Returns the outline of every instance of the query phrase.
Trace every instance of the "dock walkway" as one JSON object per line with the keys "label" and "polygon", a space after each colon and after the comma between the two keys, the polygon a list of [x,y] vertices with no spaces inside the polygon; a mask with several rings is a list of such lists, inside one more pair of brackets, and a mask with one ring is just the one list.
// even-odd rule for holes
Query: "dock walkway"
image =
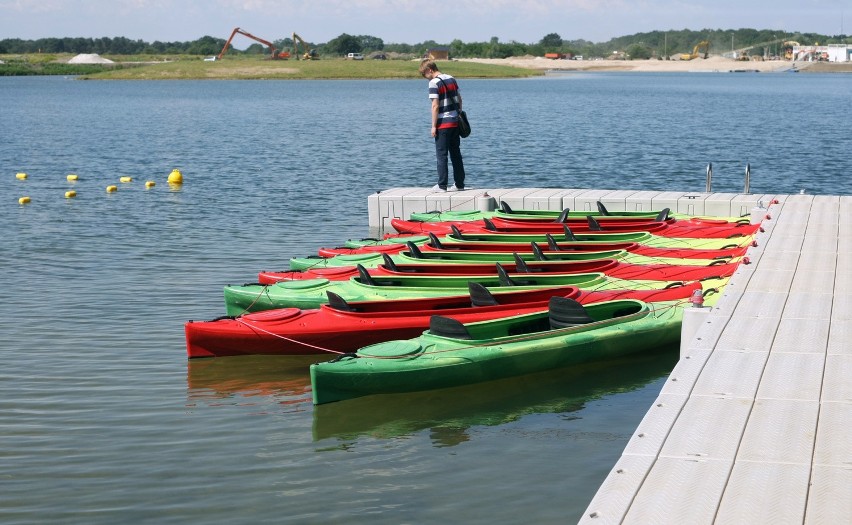
{"label": "dock walkway", "polygon": [[401,188],[370,196],[370,225],[376,227],[387,226],[392,216],[407,218],[413,211],[473,209],[485,203],[483,194],[508,202],[514,208],[592,210],[599,199],[611,210],[653,210],[668,207],[674,211],[699,215],[758,215],[764,230],[748,253],[751,264],[740,266],[716,305],[707,313],[693,337],[683,342],[680,360],[580,520],[584,524],[705,524],[852,523],[852,302],[852,197],[797,195],[752,195],[594,190],[498,189],[434,194],[424,190]]}

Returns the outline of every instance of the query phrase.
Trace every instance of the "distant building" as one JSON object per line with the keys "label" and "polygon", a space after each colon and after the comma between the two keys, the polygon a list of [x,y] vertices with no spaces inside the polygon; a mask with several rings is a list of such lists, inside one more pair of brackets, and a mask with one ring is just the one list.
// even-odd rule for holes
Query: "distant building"
{"label": "distant building", "polygon": [[449,60],[449,47],[438,47],[427,50],[426,57],[432,60]]}
{"label": "distant building", "polygon": [[818,45],[808,46],[793,46],[792,59],[802,61],[852,62],[852,46],[843,44],[831,44],[823,46]]}

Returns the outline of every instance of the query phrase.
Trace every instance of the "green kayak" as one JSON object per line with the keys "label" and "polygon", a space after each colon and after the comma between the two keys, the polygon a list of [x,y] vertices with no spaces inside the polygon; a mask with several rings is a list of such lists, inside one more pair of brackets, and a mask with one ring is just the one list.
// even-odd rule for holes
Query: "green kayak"
{"label": "green kayak", "polygon": [[449,317],[433,316],[428,331],[414,339],[385,342],[365,347],[352,354],[345,354],[332,361],[310,365],[310,372],[314,404],[322,404],[369,395],[422,391],[463,385],[567,367],[579,363],[604,360],[641,352],[676,342],[679,338],[683,309],[680,303],[655,303],[651,305],[637,300],[619,300],[583,305],[571,299],[553,297],[546,311],[468,324],[463,324]]}
{"label": "green kayak", "polygon": [[[746,246],[751,243],[751,238],[738,239],[665,237],[646,232],[610,233],[571,233],[564,235],[550,234],[559,242],[608,243],[631,242],[642,244],[649,247],[715,249]],[[548,243],[547,234],[482,233],[473,232],[469,233],[453,234],[437,237],[442,242],[448,243],[471,242],[518,243],[527,243],[531,242]],[[367,238],[346,240],[342,248],[355,249],[372,247],[389,246],[409,242],[419,245],[430,243],[429,235],[404,235],[397,237],[389,237],[385,239]]]}
{"label": "green kayak", "polygon": [[[289,270],[303,270],[352,266],[360,264],[367,268],[373,268],[383,263],[386,256],[396,263],[443,263],[468,264],[474,262],[510,262],[514,260],[514,253],[526,261],[541,260],[528,245],[525,250],[513,252],[459,251],[422,251],[404,250],[394,254],[376,253],[364,253],[349,255],[339,255],[327,258],[319,257],[293,258],[289,261]],[[699,259],[652,257],[632,253],[625,250],[611,250],[588,252],[546,251],[542,254],[550,261],[585,261],[611,259],[634,264],[667,264],[705,266],[713,261],[706,259]],[[737,259],[727,259],[736,263]]]}
{"label": "green kayak", "polygon": [[[660,289],[680,284],[679,281],[628,280],[609,277],[601,273],[540,275],[521,273],[505,275],[496,270],[494,275],[456,276],[435,276],[415,275],[393,276],[369,276],[363,266],[359,266],[362,275],[345,281],[331,281],[325,278],[301,280],[283,281],[267,285],[258,284],[230,285],[223,288],[227,315],[236,316],[251,312],[282,308],[294,308],[309,309],[328,303],[327,292],[333,292],[348,302],[378,300],[393,298],[433,297],[464,294],[471,282],[477,282],[488,288],[493,293],[498,293],[502,290],[520,290],[564,286],[576,286],[583,289],[597,290],[630,289]],[[728,278],[714,278],[702,281],[703,289],[721,289],[727,282]]]}
{"label": "green kayak", "polygon": [[663,220],[670,218],[681,219],[700,218],[717,219],[735,221],[742,217],[724,217],[696,216],[678,213],[672,213],[668,208],[654,211],[610,211],[598,200],[596,210],[552,210],[512,209],[506,202],[501,202],[499,208],[493,211],[465,210],[452,210],[442,211],[436,210],[410,214],[410,220],[425,222],[472,221],[496,217],[512,219],[548,219],[585,218],[591,216],[598,218],[603,217],[612,218]]}

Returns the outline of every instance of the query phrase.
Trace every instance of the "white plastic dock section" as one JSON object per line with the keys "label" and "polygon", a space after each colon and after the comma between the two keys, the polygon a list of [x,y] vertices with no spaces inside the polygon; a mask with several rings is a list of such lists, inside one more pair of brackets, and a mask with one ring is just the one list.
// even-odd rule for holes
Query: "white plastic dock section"
{"label": "white plastic dock section", "polygon": [[753,264],[740,266],[720,299],[686,347],[686,351],[582,517],[582,524],[780,524],[852,524],[852,287],[852,197],[794,195],[777,197],[782,202],[770,206],[756,247],[748,251]]}
{"label": "white plastic dock section", "polygon": [[369,196],[370,226],[386,230],[392,217],[407,218],[412,212],[477,209],[477,198],[485,193],[516,208],[594,210],[599,199],[611,210],[657,210],[667,207],[673,211],[701,215],[736,216],[751,213],[758,203],[770,205],[755,247],[749,250],[750,265],[741,265],[693,337],[682,345],[683,355],[580,520],[581,524],[852,524],[852,197],[797,195],[751,195],[637,191],[524,189],[469,190],[456,193],[435,193],[415,188],[399,188]]}
{"label": "white plastic dock section", "polygon": [[421,188],[393,188],[368,196],[369,227],[376,229],[390,231],[390,221],[394,218],[408,219],[412,213],[420,213],[429,211],[478,210],[480,199],[486,195],[494,198],[497,203],[505,202],[514,209],[559,210],[563,209],[597,211],[597,200],[613,211],[648,211],[668,208],[674,212],[696,215],[737,216],[750,214],[752,210],[759,202],[767,203],[775,196],[769,195],[746,195],[726,193],[670,192],[624,190],[564,189],[521,188],[509,189],[473,189],[456,192],[435,192]]}

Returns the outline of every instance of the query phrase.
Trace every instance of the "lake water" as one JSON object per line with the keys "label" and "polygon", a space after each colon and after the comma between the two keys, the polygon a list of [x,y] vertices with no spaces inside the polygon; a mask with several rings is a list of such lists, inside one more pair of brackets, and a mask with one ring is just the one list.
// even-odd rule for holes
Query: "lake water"
{"label": "lake water", "polygon": [[[366,196],[389,187],[434,185],[435,173],[425,81],[265,81],[103,82],[56,78],[0,78],[0,269],[0,329],[0,523],[561,523],[577,521],[654,398],[678,356],[669,348],[641,358],[451,390],[311,406],[307,364],[320,359],[249,357],[186,362],[183,322],[223,315],[222,285],[255,281],[257,270],[285,268],[287,260],[367,233]],[[571,74],[524,80],[460,80],[474,132],[463,144],[469,184],[476,187],[551,187],[704,191],[706,164],[714,163],[714,191],[741,193],[748,162],[753,193],[852,194],[852,135],[847,130],[852,101],[852,76],[795,74]],[[185,185],[171,189],[165,180],[173,167],[183,170]]]}

